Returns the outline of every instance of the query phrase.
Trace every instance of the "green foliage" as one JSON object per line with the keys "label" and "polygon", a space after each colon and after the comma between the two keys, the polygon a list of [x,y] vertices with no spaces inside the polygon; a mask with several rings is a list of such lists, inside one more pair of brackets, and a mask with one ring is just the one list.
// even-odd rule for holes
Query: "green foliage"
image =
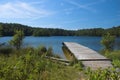
{"label": "green foliage", "polygon": [[109,33],[118,37],[120,36],[120,26],[116,27],[113,27],[106,30],[106,32],[110,32]]}
{"label": "green foliage", "polygon": [[46,56],[53,56],[53,51],[52,47],[49,47],[47,51]]}
{"label": "green foliage", "polygon": [[83,69],[83,65],[82,62],[78,61],[80,62],[75,63],[73,66],[73,68],[78,69],[80,71],[84,70]]}
{"label": "green foliage", "polygon": [[109,52],[109,54],[106,54],[107,57],[113,60],[117,59],[120,60],[120,50],[116,50],[116,51]]}
{"label": "green foliage", "polygon": [[0,25],[1,25],[3,29],[2,32],[2,36],[12,36],[14,35],[14,31],[17,30],[22,30],[24,32],[25,36],[101,36],[105,33],[107,32],[111,33],[111,34],[116,36],[120,36],[120,26],[115,27],[106,29],[98,28],[88,29],[74,30],[68,30],[60,29],[46,28],[35,28],[24,25],[13,23],[0,23]]}
{"label": "green foliage", "polygon": [[55,54],[54,55],[53,48],[51,47],[49,47],[45,53],[47,54],[45,56],[58,58],[61,58],[59,55]]}
{"label": "green foliage", "polygon": [[73,59],[70,63],[71,67],[72,66],[75,64],[79,63],[79,61],[75,58],[73,58]]}
{"label": "green foliage", "polygon": [[77,80],[79,76],[79,73],[78,75],[77,70],[71,67],[62,65],[63,64],[59,64],[43,57],[37,53],[36,49],[29,47],[30,48],[19,49],[21,50],[17,50],[15,51],[20,53],[19,57],[18,55],[17,57],[16,54],[11,54],[9,57],[5,56],[0,56],[0,79],[3,80]]}
{"label": "green foliage", "polygon": [[77,36],[102,36],[103,35],[105,30],[101,28],[94,28],[92,29],[85,29],[77,30],[76,33]]}
{"label": "green foliage", "polygon": [[116,59],[115,58],[112,62],[112,63],[115,67],[120,68],[120,60]]}
{"label": "green foliage", "polygon": [[14,23],[0,23],[1,27],[2,25],[3,31],[3,35],[1,36],[13,36],[14,35],[14,31],[18,30],[22,30],[25,34],[25,36],[29,36],[32,35],[33,31],[32,28],[25,25],[18,24]]}
{"label": "green foliage", "polygon": [[74,67],[72,68],[75,68],[81,71],[82,69],[83,71],[83,65],[81,61],[78,61],[75,57],[70,63],[69,65]]}
{"label": "green foliage", "polygon": [[53,54],[53,57],[57,58],[61,58],[61,56],[57,54]]}
{"label": "green foliage", "polygon": [[22,43],[24,36],[24,35],[23,31],[16,31],[16,33],[13,38],[10,42],[10,44],[14,46],[16,49],[20,49],[22,45],[23,41]]}
{"label": "green foliage", "polygon": [[47,52],[47,48],[45,46],[41,46],[40,48],[41,52],[46,53]]}
{"label": "green foliage", "polygon": [[40,56],[45,56],[46,52],[47,52],[47,48],[44,46],[40,46],[35,49],[36,53]]}
{"label": "green foliage", "polygon": [[33,34],[33,36],[50,36],[50,34],[49,30],[45,29],[34,29]]}
{"label": "green foliage", "polygon": [[35,28],[24,25],[13,23],[0,23],[1,26],[2,24],[3,32],[3,36],[13,36],[14,35],[14,31],[17,30],[22,30],[24,32],[25,36],[71,36],[75,35],[75,31],[69,30],[60,29],[46,28]]}
{"label": "green foliage", "polygon": [[106,49],[103,49],[107,52],[111,51],[112,49],[113,51],[113,48],[115,40],[115,36],[110,35],[110,33],[105,34],[102,38],[101,43],[104,47]]}
{"label": "green foliage", "polygon": [[0,24],[0,38],[3,34],[3,28]]}
{"label": "green foliage", "polygon": [[119,74],[120,76],[120,72],[116,72],[116,69],[114,68],[110,68],[102,70],[104,69],[100,69],[93,71],[89,68],[88,68],[85,73],[86,73],[88,77],[87,78],[86,80],[119,80],[120,78]]}
{"label": "green foliage", "polygon": [[1,54],[6,54],[7,55],[11,53],[12,53],[13,49],[10,47],[0,47],[0,54],[3,53]]}

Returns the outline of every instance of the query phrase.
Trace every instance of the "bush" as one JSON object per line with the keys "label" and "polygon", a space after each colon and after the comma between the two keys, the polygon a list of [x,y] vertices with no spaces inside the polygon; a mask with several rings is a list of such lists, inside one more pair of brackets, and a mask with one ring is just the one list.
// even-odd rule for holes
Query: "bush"
{"label": "bush", "polygon": [[10,45],[14,46],[17,50],[20,49],[23,43],[24,36],[24,32],[20,30],[15,32],[17,33],[14,35],[12,40],[10,40],[9,44],[10,42]]}
{"label": "bush", "polygon": [[46,56],[53,56],[54,52],[53,54],[53,50],[52,47],[49,47],[47,51]]}
{"label": "bush", "polygon": [[46,53],[47,52],[47,48],[44,46],[43,46],[40,48],[41,52]]}
{"label": "bush", "polygon": [[83,69],[83,65],[81,61],[79,61],[75,58],[73,58],[75,59],[70,62],[70,66],[74,66],[72,67],[75,68],[81,71]]}
{"label": "bush", "polygon": [[119,80],[120,78],[119,76],[120,74],[119,72],[118,71],[117,73],[115,68],[110,68],[102,70],[104,69],[100,69],[93,71],[92,71],[89,67],[85,73],[88,75],[86,76],[88,76],[86,80]]}
{"label": "bush", "polygon": [[106,54],[107,57],[113,60],[116,59],[120,60],[120,50],[115,51],[109,52],[109,54]]}
{"label": "bush", "polygon": [[43,57],[39,56],[33,48],[24,48],[26,49],[21,49],[14,52],[23,53],[18,55],[20,56],[15,57],[13,56],[17,54],[14,54],[8,57],[4,57],[0,56],[0,79],[3,80],[71,80],[69,79],[73,80],[77,80],[77,79],[79,75],[77,72],[77,70],[72,68],[72,67],[70,68],[61,64],[55,63]]}
{"label": "bush", "polygon": [[47,50],[48,49],[44,46],[39,46],[39,47],[35,49],[35,52],[39,55],[41,56],[46,54]]}
{"label": "bush", "polygon": [[112,61],[112,64],[115,66],[113,67],[120,68],[120,60],[116,59]]}
{"label": "bush", "polygon": [[104,50],[108,52],[113,50],[113,48],[115,40],[115,36],[113,36],[109,33],[105,34],[102,38],[101,43],[104,47]]}
{"label": "bush", "polygon": [[13,49],[10,47],[1,47],[0,49],[0,53],[4,54],[8,54],[12,53]]}

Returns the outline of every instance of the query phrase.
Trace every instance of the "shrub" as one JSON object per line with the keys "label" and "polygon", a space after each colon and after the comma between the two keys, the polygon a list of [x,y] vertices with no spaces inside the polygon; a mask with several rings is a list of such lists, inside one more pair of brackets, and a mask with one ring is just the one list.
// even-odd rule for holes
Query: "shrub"
{"label": "shrub", "polygon": [[52,47],[49,47],[47,51],[46,56],[53,56],[53,51]]}
{"label": "shrub", "polygon": [[115,41],[115,36],[110,35],[110,33],[105,34],[102,38],[101,43],[104,47],[104,50],[108,52],[112,50],[113,50],[113,46]]}
{"label": "shrub", "polygon": [[73,80],[77,80],[79,74],[76,71],[78,70],[71,68],[70,68],[61,64],[55,63],[45,58],[40,56],[37,53],[36,55],[36,51],[31,48],[26,48],[24,49],[17,50],[18,53],[23,53],[18,56],[19,57],[14,57],[15,54],[14,54],[9,57],[4,57],[0,56],[0,79],[3,80],[71,80],[69,79]]}
{"label": "shrub", "polygon": [[10,44],[16,48],[16,49],[20,49],[22,45],[23,41],[24,35],[23,31],[16,31],[16,33],[13,37],[13,38],[10,42]]}
{"label": "shrub", "polygon": [[120,75],[119,77],[120,73],[118,71],[117,73],[115,68],[101,69],[100,69],[93,71],[89,68],[88,68],[85,73],[86,73],[88,77],[87,76],[87,80],[119,80],[120,79]]}
{"label": "shrub", "polygon": [[116,59],[112,61],[112,64],[115,66],[113,67],[120,68],[120,60]]}
{"label": "shrub", "polygon": [[40,48],[41,52],[46,53],[47,52],[47,48],[45,46],[41,46]]}
{"label": "shrub", "polygon": [[1,47],[0,49],[0,53],[4,54],[8,54],[12,53],[13,49],[10,47]]}
{"label": "shrub", "polygon": [[109,54],[106,54],[107,57],[113,60],[116,59],[120,60],[120,50],[115,51],[109,52]]}

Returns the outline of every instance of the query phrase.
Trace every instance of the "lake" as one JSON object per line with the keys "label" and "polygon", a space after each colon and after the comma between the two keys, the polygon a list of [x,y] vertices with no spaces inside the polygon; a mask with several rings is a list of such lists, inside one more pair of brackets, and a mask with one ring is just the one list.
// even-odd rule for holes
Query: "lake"
{"label": "lake", "polygon": [[[62,42],[76,42],[83,45],[88,47],[96,51],[99,51],[103,48],[101,44],[100,43],[101,37],[95,37],[81,36],[58,36],[44,37],[38,37],[28,36],[30,37],[25,37],[24,40],[24,46],[30,46],[37,47],[41,45],[46,46],[48,49],[48,47],[52,47],[54,51],[54,53],[59,55],[64,58],[65,58],[62,50]],[[13,38],[11,37],[0,37],[0,43],[4,42],[6,43]],[[120,49],[120,37],[116,39],[115,44],[115,49]]]}

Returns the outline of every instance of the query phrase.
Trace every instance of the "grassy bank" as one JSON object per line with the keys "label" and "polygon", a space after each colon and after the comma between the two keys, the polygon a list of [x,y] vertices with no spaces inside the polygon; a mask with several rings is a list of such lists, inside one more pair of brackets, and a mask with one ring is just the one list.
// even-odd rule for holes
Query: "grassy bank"
{"label": "grassy bank", "polygon": [[[120,72],[118,72],[117,73],[116,68],[120,68],[120,61],[119,54],[120,51],[115,51],[108,53],[110,54],[105,55],[113,60],[113,62],[114,68],[110,68],[103,70],[99,69],[95,71],[93,71],[89,68],[86,70],[83,69],[85,68],[82,68],[81,62],[76,61],[72,61],[71,60],[70,65],[67,66],[58,62],[59,61],[53,61],[49,59],[45,58],[45,56],[54,57],[59,57],[57,54],[57,56],[53,54],[52,48],[50,48],[46,49],[43,45],[42,47],[34,48],[30,47],[24,48],[22,48],[18,50],[15,49],[10,47],[1,47],[0,50],[0,80],[83,80],[119,80],[120,78]],[[72,58],[70,58],[71,54],[69,55],[68,51],[64,50],[64,51],[67,52],[66,56],[70,56],[68,58],[72,60],[74,60],[72,55]]]}
{"label": "grassy bank", "polygon": [[[46,50],[42,48],[35,48],[37,49],[33,48],[29,47],[30,48],[26,48],[18,50],[9,50],[12,52],[7,55],[7,56],[1,53],[0,58],[0,80],[78,80],[80,78],[79,71],[79,70],[71,66],[66,66],[62,64],[60,64],[56,61],[57,62],[54,62],[50,60],[45,58],[44,56],[48,55],[49,53],[49,56],[53,55],[51,49]],[[4,49],[1,50],[4,52]]]}
{"label": "grassy bank", "polygon": [[112,60],[112,64],[115,66],[113,67],[120,68],[120,50],[114,50],[116,51],[109,52],[104,55]]}

